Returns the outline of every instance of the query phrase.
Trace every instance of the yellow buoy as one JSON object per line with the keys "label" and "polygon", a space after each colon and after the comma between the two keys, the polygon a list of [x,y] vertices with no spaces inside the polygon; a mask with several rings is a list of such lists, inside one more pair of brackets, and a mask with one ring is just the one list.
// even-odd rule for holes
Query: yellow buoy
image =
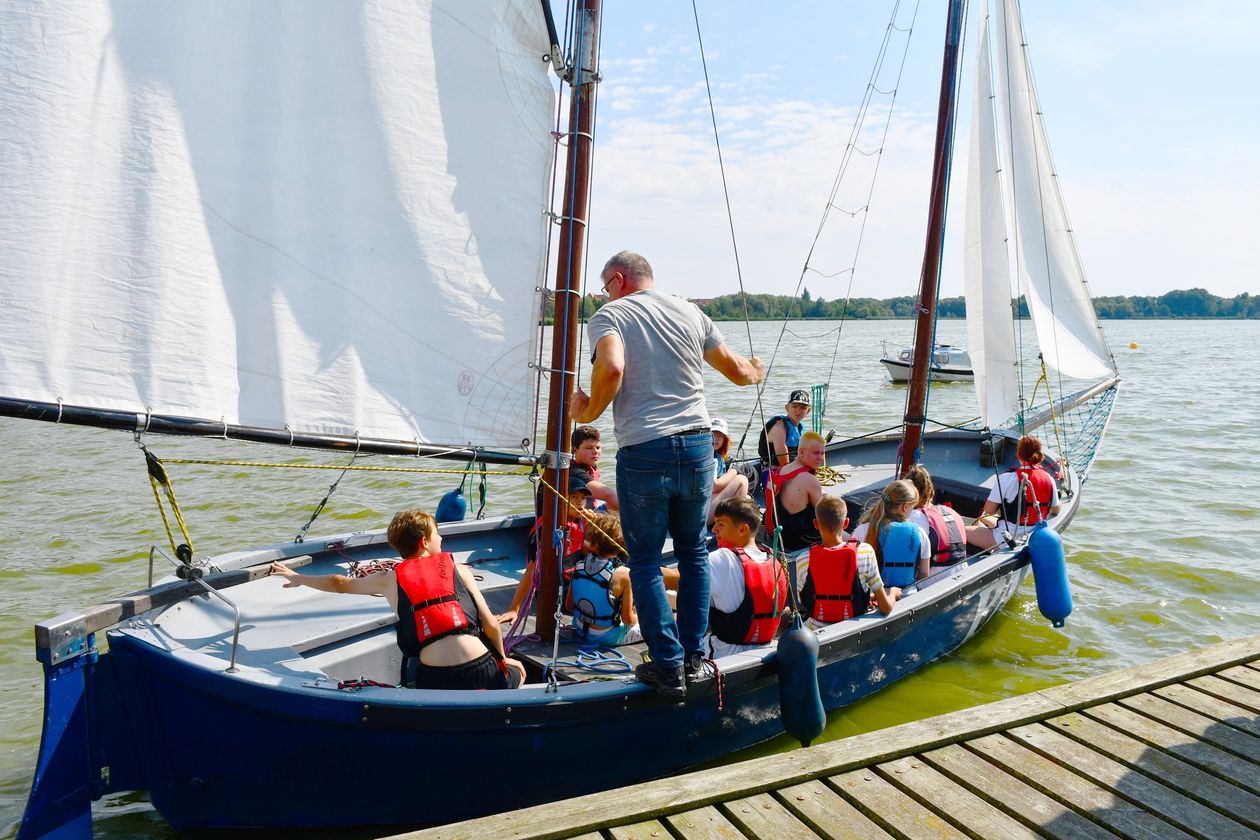
{"label": "yellow buoy", "polygon": [[1138,349],[1138,343],[1136,342],[1131,342],[1129,346],[1130,348],[1135,350]]}

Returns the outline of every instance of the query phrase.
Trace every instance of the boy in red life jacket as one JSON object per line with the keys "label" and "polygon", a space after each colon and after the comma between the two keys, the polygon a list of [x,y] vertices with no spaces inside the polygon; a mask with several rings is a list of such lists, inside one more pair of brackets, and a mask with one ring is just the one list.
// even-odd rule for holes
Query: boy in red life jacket
{"label": "boy in red life jacket", "polygon": [[[585,521],[583,513],[589,506],[591,494],[583,478],[571,471],[569,478],[568,503],[563,506],[567,537],[563,553],[567,569],[572,568],[568,564],[581,552],[585,534]],[[538,519],[527,546],[527,566],[519,582],[508,610],[496,617],[497,623],[514,622],[529,590],[536,566],[537,540],[543,538],[544,524]]]}
{"label": "boy in red life jacket", "polygon": [[409,657],[414,662],[414,687],[434,689],[489,689],[516,688],[526,679],[524,665],[505,656],[500,630],[478,589],[472,573],[441,548],[441,538],[432,515],[415,508],[396,513],[388,529],[389,544],[404,558],[395,568],[358,578],[337,574],[317,576],[302,575],[279,563],[273,564],[269,574],[286,577],[285,588],[305,586],[324,592],[383,596],[398,616],[398,643],[404,654],[404,668]]}
{"label": "boy in red life jacket", "polygon": [[801,593],[802,609],[808,619],[807,623],[814,629],[839,621],[863,615],[868,611],[871,600],[885,616],[892,611],[901,591],[898,587],[886,587],[879,573],[876,555],[873,546],[855,539],[844,540],[843,530],[848,524],[846,503],[842,497],[825,495],[815,507],[815,524],[822,537],[822,544],[814,546],[797,558],[797,585]]}
{"label": "boy in red life jacket", "polygon": [[619,510],[616,489],[607,485],[600,480],[599,464],[602,452],[601,434],[597,428],[591,425],[576,426],[571,434],[571,444],[573,459],[570,469],[570,476],[582,479],[594,502],[596,507],[605,507],[613,512]]}
{"label": "boy in red life jacket", "polygon": [[[710,581],[709,632],[703,643],[708,656],[713,659],[744,651],[760,649],[774,641],[787,600],[787,576],[772,555],[756,544],[755,537],[762,518],[760,510],[750,497],[723,500],[717,507],[713,531],[720,547],[709,555]],[[673,589],[677,584],[677,572],[671,569],[665,576],[666,587]]]}

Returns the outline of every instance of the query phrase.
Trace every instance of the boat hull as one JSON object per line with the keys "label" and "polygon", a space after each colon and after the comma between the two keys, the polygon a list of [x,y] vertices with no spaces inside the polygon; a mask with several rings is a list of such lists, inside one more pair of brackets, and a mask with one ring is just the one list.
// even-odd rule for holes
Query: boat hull
{"label": "boat hull", "polygon": [[[974,371],[969,367],[943,367],[933,365],[930,370],[930,380],[938,382],[974,382]],[[888,372],[892,382],[908,382],[910,377],[911,365],[894,359],[883,358],[881,362]]]}
{"label": "boat hull", "polygon": [[[737,664],[726,672],[722,710],[712,691],[676,706],[629,679],[560,688],[560,692],[415,692],[384,689],[297,691],[262,685],[184,663],[138,633],[114,631],[94,673],[126,688],[125,713],[134,749],[135,772],[161,815],[179,829],[260,826],[406,825],[440,823],[616,787],[668,774],[727,755],[780,734],[778,687],[773,655]],[[985,561],[991,569],[959,571],[957,581],[941,580],[938,594],[917,608],[885,619],[873,615],[823,635],[818,678],[825,706],[831,711],[872,693],[961,645],[1010,599],[1026,572],[1026,558],[1016,554]],[[482,785],[488,770],[522,764],[527,756],[533,772],[506,772],[498,785]]]}

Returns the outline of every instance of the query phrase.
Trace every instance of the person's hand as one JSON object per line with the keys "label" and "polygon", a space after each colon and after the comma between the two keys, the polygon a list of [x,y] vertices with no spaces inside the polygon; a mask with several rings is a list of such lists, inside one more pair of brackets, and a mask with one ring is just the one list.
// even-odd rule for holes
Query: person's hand
{"label": "person's hand", "polygon": [[520,676],[520,681],[523,685],[527,680],[527,674],[524,664],[517,660],[512,658],[505,658],[504,662],[508,667],[517,671]]}
{"label": "person's hand", "polygon": [[891,600],[895,602],[900,599],[902,592],[902,587],[888,587],[888,594]]}
{"label": "person's hand", "polygon": [[273,562],[269,570],[269,576],[277,575],[286,577],[290,579],[284,584],[284,588],[292,588],[300,585],[300,583],[294,579],[299,575],[296,572],[279,562]]}
{"label": "person's hand", "polygon": [[572,418],[578,423],[588,422],[585,414],[590,404],[590,397],[580,387],[576,387],[570,399],[570,410]]}
{"label": "person's hand", "polygon": [[760,384],[764,378],[765,374],[765,370],[764,365],[758,357],[754,356],[748,360],[754,369],[754,376],[752,384]]}
{"label": "person's hand", "polygon": [[501,624],[504,623],[510,623],[515,621],[519,612],[511,609],[496,616],[496,621]]}

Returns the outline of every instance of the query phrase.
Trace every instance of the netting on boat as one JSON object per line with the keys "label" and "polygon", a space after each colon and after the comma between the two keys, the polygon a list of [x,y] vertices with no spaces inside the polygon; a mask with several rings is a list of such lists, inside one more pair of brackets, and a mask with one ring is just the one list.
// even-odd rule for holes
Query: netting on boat
{"label": "netting on boat", "polygon": [[1055,400],[1052,405],[1048,400],[1033,406],[995,427],[1031,433],[1035,431],[1039,437],[1061,455],[1083,484],[1086,480],[1112,412],[1118,388],[1118,381],[1094,393],[1089,390]]}

